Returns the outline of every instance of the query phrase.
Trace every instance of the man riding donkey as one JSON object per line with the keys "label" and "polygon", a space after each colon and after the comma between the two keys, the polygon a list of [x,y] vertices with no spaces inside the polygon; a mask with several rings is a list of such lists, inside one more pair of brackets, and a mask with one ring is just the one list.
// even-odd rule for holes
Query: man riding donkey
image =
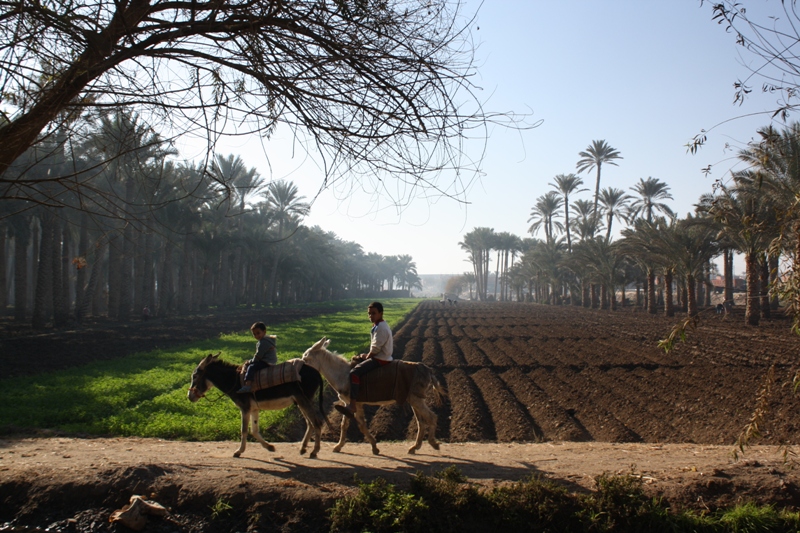
{"label": "man riding donkey", "polygon": [[391,329],[383,319],[383,305],[376,301],[368,305],[368,315],[372,324],[370,348],[368,353],[360,354],[353,359],[361,361],[349,371],[350,387],[349,402],[345,405],[335,404],[335,409],[349,418],[354,418],[356,411],[355,403],[358,396],[362,378],[369,372],[392,362],[393,340]]}

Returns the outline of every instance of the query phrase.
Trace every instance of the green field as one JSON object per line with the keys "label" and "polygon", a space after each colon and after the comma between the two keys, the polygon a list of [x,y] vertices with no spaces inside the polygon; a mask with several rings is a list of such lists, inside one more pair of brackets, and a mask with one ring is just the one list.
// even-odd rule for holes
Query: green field
{"label": "green field", "polygon": [[[135,436],[193,440],[223,440],[239,438],[239,410],[216,389],[208,394],[209,401],[188,402],[187,391],[193,369],[206,354],[221,352],[224,360],[239,363],[252,356],[256,343],[248,330],[169,349],[136,354],[61,371],[41,374],[32,377],[0,380],[0,430],[7,433],[22,430],[47,429],[76,434]],[[368,347],[370,326],[366,312],[368,300],[349,300],[337,303],[337,311],[310,318],[268,327],[268,333],[278,335],[278,354],[280,361],[301,356],[304,351],[324,335],[331,339],[330,348],[345,355],[355,354]],[[292,407],[281,411],[263,412],[260,422],[265,437],[280,440],[284,427],[300,414]],[[385,300],[385,319],[393,328],[421,301],[413,299]]]}

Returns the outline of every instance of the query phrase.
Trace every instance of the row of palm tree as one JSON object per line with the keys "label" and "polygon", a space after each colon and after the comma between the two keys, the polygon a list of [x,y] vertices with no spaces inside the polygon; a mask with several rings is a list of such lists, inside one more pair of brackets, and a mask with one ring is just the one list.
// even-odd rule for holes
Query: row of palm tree
{"label": "row of palm tree", "polygon": [[[311,208],[292,181],[269,181],[235,155],[215,155],[206,162],[175,162],[176,151],[137,116],[118,112],[88,125],[83,142],[74,145],[55,138],[16,161],[12,171],[33,189],[51,187],[46,196],[59,199],[59,206],[23,201],[3,201],[0,208],[0,310],[12,305],[17,321],[30,320],[35,328],[51,324],[60,326],[88,315],[103,315],[124,321],[146,307],[157,316],[239,306],[281,304],[360,296],[387,290],[409,290],[422,287],[414,261],[410,255],[388,256],[365,252],[358,243],[344,241],[318,227],[304,227],[303,222]],[[70,190],[62,179],[56,186],[47,177],[72,173],[82,187]]]}
{"label": "row of palm tree", "polygon": [[[491,228],[476,228],[460,243],[472,263],[477,299],[528,299],[552,303],[569,301],[577,305],[616,309],[618,289],[625,304],[625,287],[635,283],[638,303],[655,314],[661,301],[666,315],[674,315],[677,303],[693,317],[701,304],[710,304],[710,279],[714,266],[711,261],[722,254],[725,274],[725,300],[733,301],[732,254],[744,254],[747,272],[746,323],[755,325],[777,307],[779,296],[796,318],[800,313],[800,125],[794,123],[781,132],[770,126],[759,131],[759,139],[740,152],[738,158],[749,166],[745,170],[734,172],[728,185],[719,184],[713,192],[700,196],[694,213],[679,220],[666,202],[672,199],[667,183],[651,177],[639,180],[628,192],[611,187],[599,188],[601,164],[613,164],[622,157],[604,141],[595,141],[580,157],[578,171],[597,169],[594,201],[573,198],[585,190],[582,179],[574,174],[558,174],[550,185],[553,190],[538,198],[531,212],[529,232],[544,238],[516,238],[494,233]],[[500,291],[492,293],[487,280],[491,253],[496,253]],[[612,229],[615,223],[624,225],[615,241]]]}

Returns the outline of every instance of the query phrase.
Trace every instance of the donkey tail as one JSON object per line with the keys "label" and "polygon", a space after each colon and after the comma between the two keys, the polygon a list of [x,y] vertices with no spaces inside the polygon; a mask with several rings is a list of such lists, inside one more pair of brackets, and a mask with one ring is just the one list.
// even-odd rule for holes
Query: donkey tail
{"label": "donkey tail", "polygon": [[323,397],[324,389],[326,382],[322,377],[319,384],[318,397],[318,405],[319,411],[324,421],[328,428],[332,430],[334,429],[327,416],[324,410],[323,402],[324,398]]}
{"label": "donkey tail", "polygon": [[442,405],[445,399],[448,398],[448,392],[446,387],[444,383],[437,374],[431,371],[431,383],[434,394],[434,405],[438,407]]}

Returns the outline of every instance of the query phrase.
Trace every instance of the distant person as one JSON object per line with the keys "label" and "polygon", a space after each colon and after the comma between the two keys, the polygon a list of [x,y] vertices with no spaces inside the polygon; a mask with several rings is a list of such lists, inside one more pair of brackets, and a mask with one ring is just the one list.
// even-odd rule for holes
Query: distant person
{"label": "distant person", "polygon": [[148,306],[145,306],[142,310],[142,320],[145,321],[149,320],[151,313],[151,312]]}
{"label": "distant person", "polygon": [[393,339],[391,328],[383,319],[383,307],[381,303],[376,301],[368,305],[368,316],[373,325],[371,332],[371,339],[369,352],[356,356],[362,361],[350,370],[350,402],[346,405],[335,405],[336,409],[349,418],[353,418],[356,411],[355,406],[359,391],[361,380],[367,373],[381,366],[388,364],[392,361],[393,345]]}
{"label": "distant person", "polygon": [[718,303],[716,306],[716,314],[723,314],[724,312],[724,307],[722,303]]}
{"label": "distant person", "polygon": [[258,371],[262,370],[268,366],[277,364],[276,337],[272,335],[266,335],[266,325],[262,322],[257,322],[250,327],[253,337],[257,340],[256,351],[248,366],[245,375],[245,384],[236,392],[241,393],[250,393],[252,390],[252,381]]}

